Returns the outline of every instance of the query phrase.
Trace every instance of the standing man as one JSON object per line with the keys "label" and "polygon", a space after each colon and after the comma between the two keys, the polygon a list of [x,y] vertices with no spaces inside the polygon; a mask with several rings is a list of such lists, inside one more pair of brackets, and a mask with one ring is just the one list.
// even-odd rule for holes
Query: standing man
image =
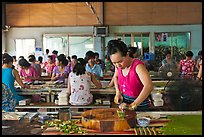
{"label": "standing man", "polygon": [[46,54],[44,54],[44,61],[42,62],[47,62],[49,53],[49,49],[46,49]]}

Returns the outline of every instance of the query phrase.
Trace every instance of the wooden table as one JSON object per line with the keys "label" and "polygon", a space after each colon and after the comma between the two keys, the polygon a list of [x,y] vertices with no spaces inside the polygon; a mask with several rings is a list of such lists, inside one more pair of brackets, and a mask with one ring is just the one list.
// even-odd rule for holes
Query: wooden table
{"label": "wooden table", "polygon": [[40,80],[45,81],[51,81],[51,77],[47,76],[40,76]]}
{"label": "wooden table", "polygon": [[58,105],[53,102],[39,102],[37,103],[32,103],[29,105],[24,105],[26,106],[22,105],[22,106],[17,105],[16,107],[17,109],[22,108],[33,108],[37,109],[42,108],[57,108],[55,109],[62,108],[62,109],[69,108],[90,108],[90,107],[94,108],[92,107],[97,108],[110,108],[110,105],[106,105],[96,104],[92,103],[88,105],[69,105],[71,104],[65,105]]}
{"label": "wooden table", "polygon": [[[63,90],[67,90],[67,88],[44,88],[42,89],[17,89],[17,94],[20,95],[31,95],[38,94],[42,95],[43,94],[58,93],[62,91]],[[113,87],[109,87],[111,88],[91,88],[90,91],[92,94],[115,94],[115,88]]]}

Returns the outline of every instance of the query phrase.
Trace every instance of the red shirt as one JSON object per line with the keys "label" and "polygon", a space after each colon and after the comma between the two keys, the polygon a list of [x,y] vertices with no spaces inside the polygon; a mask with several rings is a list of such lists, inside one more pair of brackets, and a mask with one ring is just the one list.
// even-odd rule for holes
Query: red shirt
{"label": "red shirt", "polygon": [[52,73],[53,69],[54,69],[55,65],[54,63],[50,64],[46,64],[45,69],[47,74],[48,73]]}
{"label": "red shirt", "polygon": [[195,62],[194,60],[190,60],[184,59],[180,61],[181,69],[181,77],[184,78],[190,78],[188,77],[193,78],[194,76],[194,72],[193,74],[194,70]]}

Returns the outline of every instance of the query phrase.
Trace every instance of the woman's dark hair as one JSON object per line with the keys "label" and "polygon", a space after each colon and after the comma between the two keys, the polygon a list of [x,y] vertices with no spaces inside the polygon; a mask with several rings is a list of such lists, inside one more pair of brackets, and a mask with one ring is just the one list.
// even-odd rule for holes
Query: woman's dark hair
{"label": "woman's dark hair", "polygon": [[58,61],[61,61],[64,66],[66,66],[68,64],[68,60],[67,60],[65,55],[63,54],[59,54],[61,55],[57,56]]}
{"label": "woman's dark hair", "polygon": [[98,52],[94,52],[95,56],[99,57],[99,53]]}
{"label": "woman's dark hair", "polygon": [[194,55],[192,51],[187,51],[185,55],[188,57],[193,57],[193,55]]}
{"label": "woman's dark hair", "polygon": [[87,61],[92,58],[95,58],[95,55],[93,51],[87,51],[85,55],[85,60]]}
{"label": "woman's dark hair", "polygon": [[107,51],[107,55],[109,56],[116,53],[116,52],[120,52],[120,53],[123,57],[127,55],[128,50],[127,46],[124,42],[119,39],[117,40],[111,40],[108,42]]}
{"label": "woman's dark hair", "polygon": [[11,62],[13,62],[13,60],[12,55],[11,57],[8,53],[4,53],[2,56],[3,60],[3,64],[7,64]]}
{"label": "woman's dark hair", "polygon": [[71,57],[69,56],[67,56],[68,61],[70,62],[71,61]]}
{"label": "woman's dark hair", "polygon": [[56,55],[58,54],[58,51],[54,50],[53,51],[52,53]]}
{"label": "woman's dark hair", "polygon": [[77,55],[71,55],[73,56],[70,58],[75,59],[77,60]]}
{"label": "woman's dark hair", "polygon": [[16,60],[16,56],[12,56],[13,59]]}
{"label": "woman's dark hair", "polygon": [[28,67],[26,68],[30,67],[31,64],[25,59],[23,58],[19,60],[18,64],[23,67]]}
{"label": "woman's dark hair", "polygon": [[128,52],[130,57],[133,58],[134,58],[134,55],[133,54],[137,53],[138,48],[136,47],[128,47]]}
{"label": "woman's dark hair", "polygon": [[43,58],[44,57],[40,56],[39,55],[38,60],[41,64],[43,60]]}
{"label": "woman's dark hair", "polygon": [[46,54],[50,53],[49,52],[49,49],[46,49]]}
{"label": "woman's dark hair", "polygon": [[169,50],[168,50],[164,53],[166,54],[164,55],[171,54],[171,51]]}
{"label": "woman's dark hair", "polygon": [[19,59],[23,59],[25,57],[23,56],[19,56],[18,60]]}
{"label": "woman's dark hair", "polygon": [[202,56],[202,51],[201,49],[198,53],[198,56]]}
{"label": "woman's dark hair", "polygon": [[77,77],[79,75],[85,74],[86,70],[85,68],[86,62],[83,58],[79,58],[76,60],[78,60],[76,65],[75,65],[73,69],[73,73],[76,73]]}
{"label": "woman's dark hair", "polygon": [[48,59],[49,57],[52,62],[52,55],[48,55]]}
{"label": "woman's dark hair", "polygon": [[28,61],[31,62],[32,62],[36,61],[36,57],[33,55],[29,55],[28,57]]}

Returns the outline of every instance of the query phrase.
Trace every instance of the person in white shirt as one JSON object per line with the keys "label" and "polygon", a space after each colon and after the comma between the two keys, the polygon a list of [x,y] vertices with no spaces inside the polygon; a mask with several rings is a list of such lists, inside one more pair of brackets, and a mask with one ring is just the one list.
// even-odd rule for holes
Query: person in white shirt
{"label": "person in white shirt", "polygon": [[85,61],[83,58],[79,58],[77,63],[74,67],[72,72],[69,74],[68,81],[68,95],[70,99],[69,98],[69,103],[72,105],[87,105],[93,102],[93,96],[90,92],[91,81],[97,88],[101,88],[102,86],[99,80],[96,79],[95,75],[91,73],[86,71],[85,66]]}
{"label": "person in white shirt", "polygon": [[47,62],[49,53],[49,49],[46,49],[46,54],[44,54],[43,61],[43,62]]}

